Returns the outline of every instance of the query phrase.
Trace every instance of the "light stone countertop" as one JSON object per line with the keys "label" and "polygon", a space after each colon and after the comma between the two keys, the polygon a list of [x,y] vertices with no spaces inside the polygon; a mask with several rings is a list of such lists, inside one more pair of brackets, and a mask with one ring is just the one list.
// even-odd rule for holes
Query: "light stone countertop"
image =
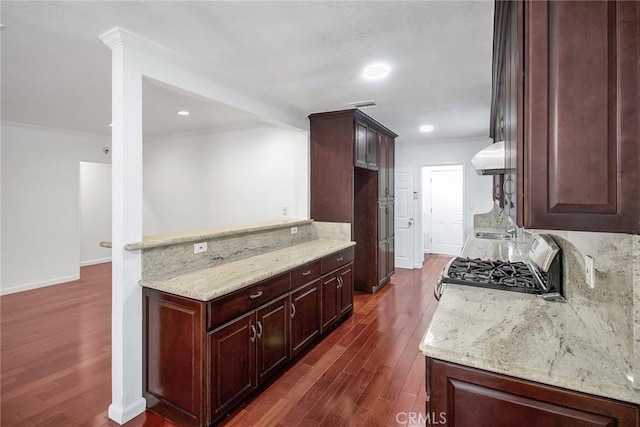
{"label": "light stone countertop", "polygon": [[[603,330],[594,330],[594,323],[586,323],[583,318],[585,307],[575,308],[571,299],[568,303],[546,302],[533,295],[461,285],[445,284],[442,297],[419,347],[424,356],[555,386],[630,402],[640,403],[640,390],[634,389],[632,368],[615,341]],[[524,262],[526,250],[520,242],[480,240],[471,235],[464,244],[463,256]]]}
{"label": "light stone countertop", "polygon": [[355,245],[355,242],[323,239],[318,239],[237,261],[178,275],[169,279],[146,281],[140,281],[142,286],[202,301],[207,301],[219,297],[322,257]]}
{"label": "light stone countertop", "polygon": [[426,356],[463,365],[551,385],[630,402],[640,403],[640,391],[633,388],[631,371],[616,348],[610,348],[591,327],[583,322],[571,303],[546,302],[532,295],[460,285],[447,284],[429,327],[420,345],[421,352]]}

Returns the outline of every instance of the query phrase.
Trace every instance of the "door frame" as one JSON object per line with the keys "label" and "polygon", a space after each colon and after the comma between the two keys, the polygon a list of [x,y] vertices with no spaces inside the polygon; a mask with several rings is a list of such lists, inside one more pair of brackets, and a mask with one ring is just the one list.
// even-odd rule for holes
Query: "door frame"
{"label": "door frame", "polygon": [[427,226],[424,222],[424,214],[423,210],[425,193],[423,178],[424,170],[429,169],[448,168],[452,166],[458,166],[461,168],[462,180],[462,208],[463,239],[464,241],[464,231],[466,223],[466,172],[464,163],[441,163],[437,164],[424,164],[420,166],[416,172],[418,176],[418,188],[419,202],[416,207],[418,210],[416,217],[416,229],[419,229],[419,240],[414,237],[415,249],[415,254],[416,266],[420,260],[420,266],[415,268],[421,268],[425,253],[424,236],[424,231]]}

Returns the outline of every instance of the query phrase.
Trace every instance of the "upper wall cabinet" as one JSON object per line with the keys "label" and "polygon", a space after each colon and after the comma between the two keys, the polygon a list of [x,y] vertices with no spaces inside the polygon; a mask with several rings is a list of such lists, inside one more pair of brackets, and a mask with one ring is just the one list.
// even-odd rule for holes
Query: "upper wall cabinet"
{"label": "upper wall cabinet", "polygon": [[363,120],[356,120],[356,139],[354,149],[354,166],[372,170],[378,170],[378,157],[379,149],[378,145],[379,133],[377,129]]}
{"label": "upper wall cabinet", "polygon": [[[512,153],[515,187],[511,193],[515,208],[511,214],[520,226],[536,228],[638,233],[640,229],[640,199],[638,192],[640,185],[639,80],[640,3],[624,1],[595,1],[583,2],[561,1],[518,2],[508,3],[511,13],[501,13],[505,18],[494,27],[494,37],[506,34],[504,57],[493,60],[503,60],[504,99],[495,98],[494,102],[504,102],[507,145]],[[506,6],[506,2],[496,2],[496,13]],[[515,101],[515,108],[508,107]]]}

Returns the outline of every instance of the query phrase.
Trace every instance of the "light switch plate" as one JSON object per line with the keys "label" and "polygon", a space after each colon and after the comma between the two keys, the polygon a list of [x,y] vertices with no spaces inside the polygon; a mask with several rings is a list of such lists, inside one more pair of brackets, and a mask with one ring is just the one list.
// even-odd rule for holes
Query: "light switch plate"
{"label": "light switch plate", "polygon": [[585,281],[588,286],[593,289],[595,286],[595,281],[594,260],[591,256],[587,255],[585,257]]}
{"label": "light switch plate", "polygon": [[293,234],[297,234],[298,230],[297,227],[291,227],[291,232],[292,236]]}

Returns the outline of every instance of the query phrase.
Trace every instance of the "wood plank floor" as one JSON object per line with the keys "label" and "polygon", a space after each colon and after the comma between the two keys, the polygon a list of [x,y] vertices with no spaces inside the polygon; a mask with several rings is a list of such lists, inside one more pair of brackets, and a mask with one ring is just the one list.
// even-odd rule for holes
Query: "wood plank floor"
{"label": "wood plank floor", "polygon": [[[425,412],[424,357],[418,352],[418,344],[436,307],[433,291],[434,282],[450,257],[433,255],[427,256],[423,270],[397,270],[391,283],[376,295],[356,294],[354,298],[354,314],[263,392],[225,419],[222,426],[309,426],[332,425],[357,426],[413,426],[403,413]],[[0,421],[1,426],[118,426],[107,418],[107,408],[110,403],[110,362],[111,264],[82,267],[80,281],[0,297],[1,358]],[[135,427],[173,426],[173,424],[147,411],[125,425]]]}

